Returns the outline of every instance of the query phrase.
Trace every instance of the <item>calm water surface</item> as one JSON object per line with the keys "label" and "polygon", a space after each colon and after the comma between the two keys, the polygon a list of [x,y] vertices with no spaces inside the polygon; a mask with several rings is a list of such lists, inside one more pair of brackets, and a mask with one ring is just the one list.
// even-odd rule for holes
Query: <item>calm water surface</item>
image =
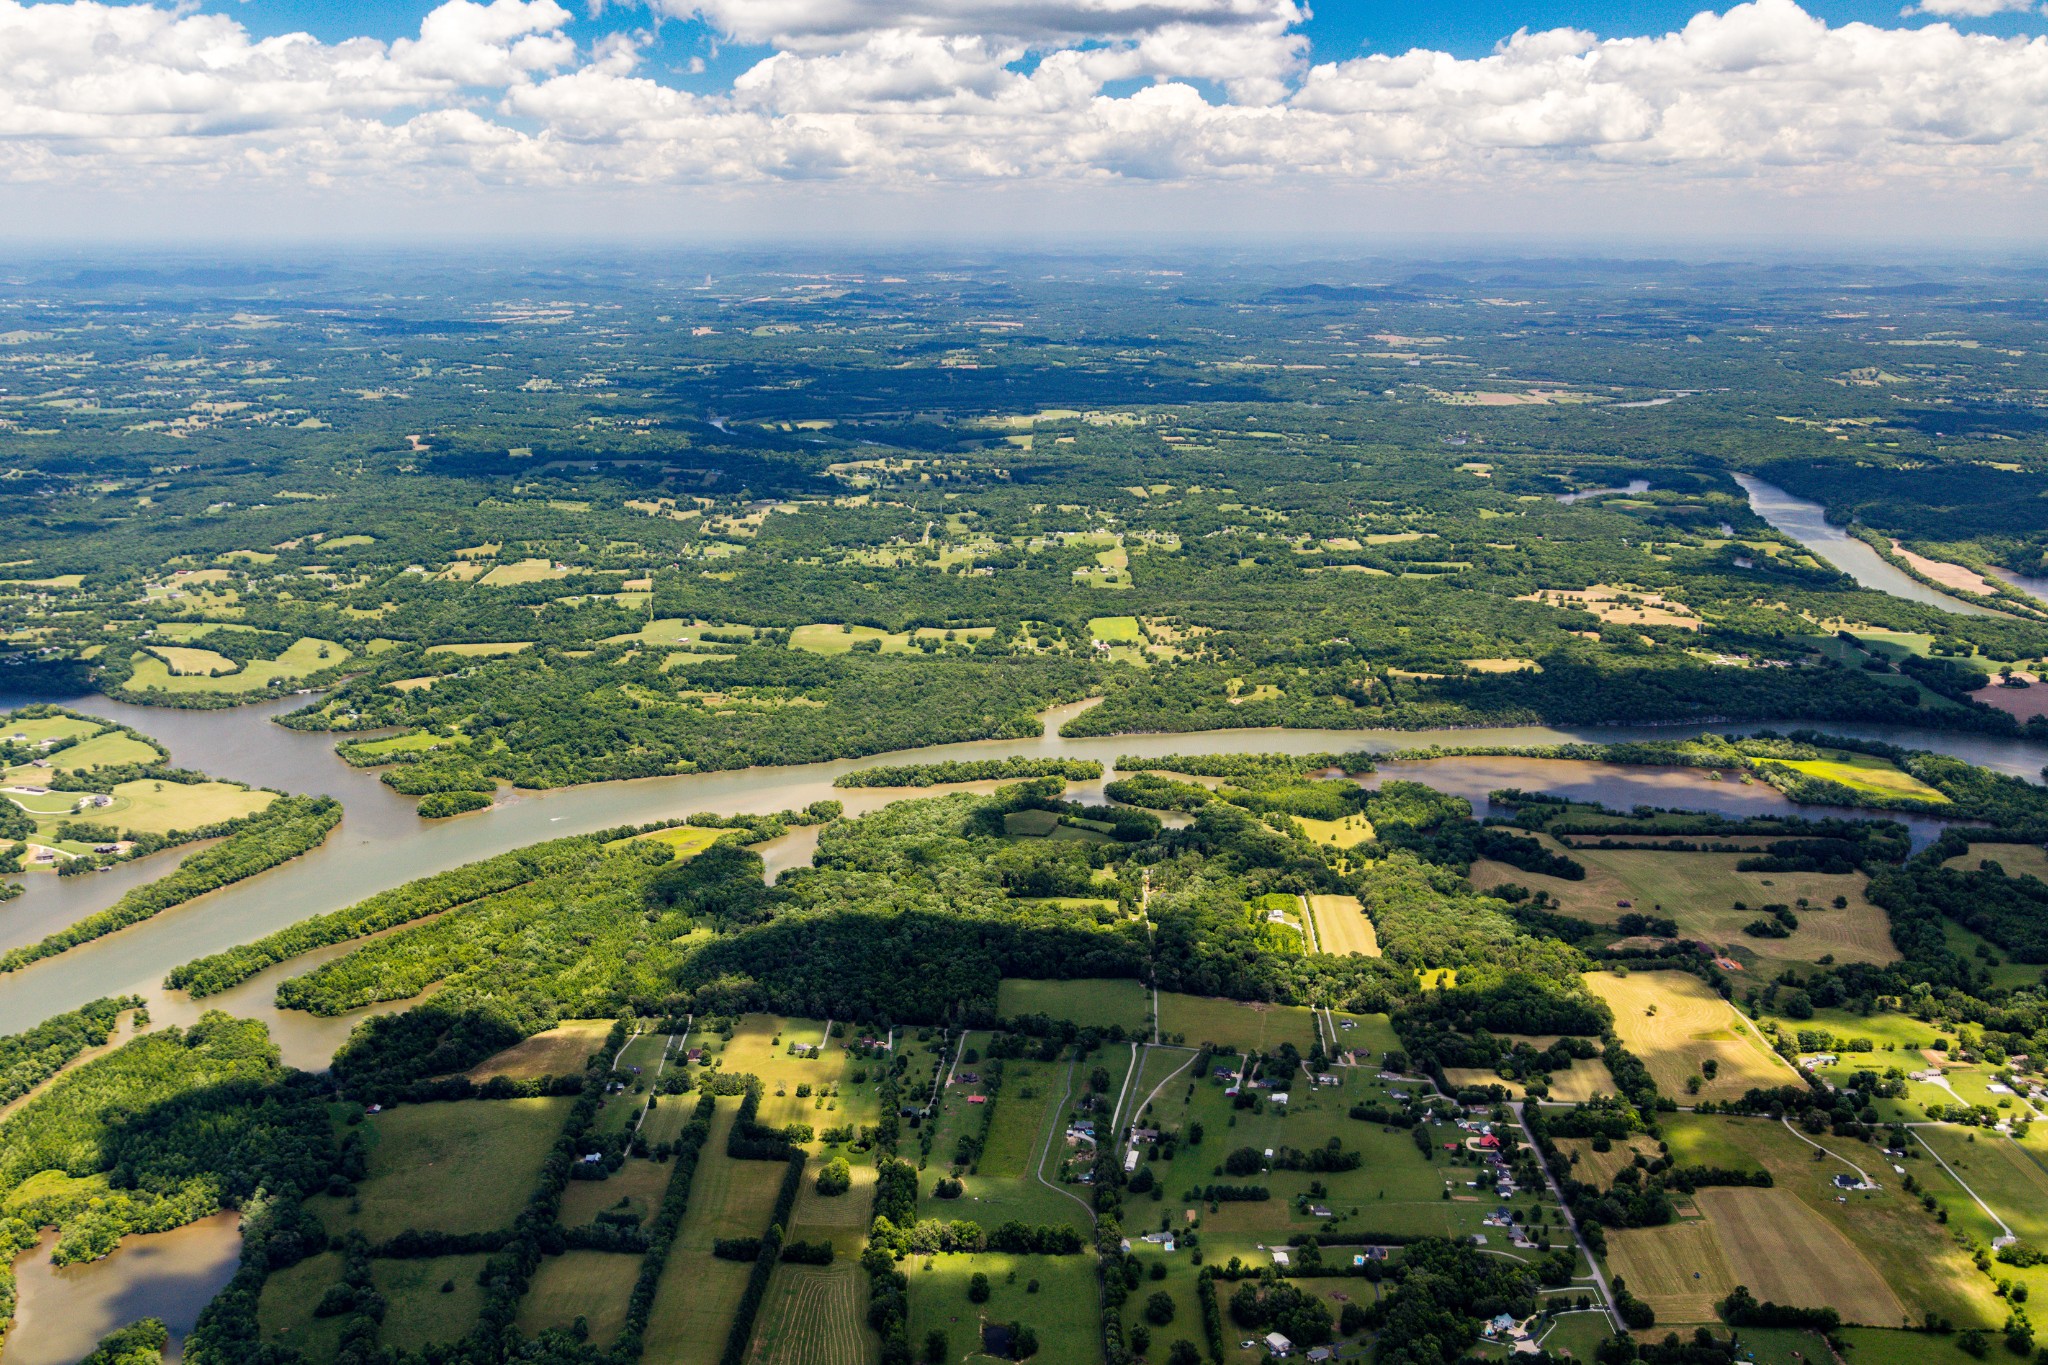
{"label": "calm water surface", "polygon": [[1799,499],[1779,488],[1747,475],[1732,475],[1749,496],[1752,509],[1776,529],[1801,543],[1818,557],[1853,578],[1861,586],[1962,615],[1997,615],[2002,614],[1930,588],[1893,566],[1868,545],[1826,520],[1825,509],[1819,504]]}
{"label": "calm water surface", "polygon": [[74,1365],[108,1333],[145,1317],[158,1317],[170,1328],[172,1345],[165,1358],[177,1361],[180,1345],[204,1307],[233,1275],[240,1249],[239,1216],[224,1213],[166,1233],[129,1236],[112,1255],[93,1263],[57,1268],[50,1263],[50,1250],[56,1240],[54,1232],[15,1264],[19,1297],[17,1317],[0,1358],[4,1365]]}

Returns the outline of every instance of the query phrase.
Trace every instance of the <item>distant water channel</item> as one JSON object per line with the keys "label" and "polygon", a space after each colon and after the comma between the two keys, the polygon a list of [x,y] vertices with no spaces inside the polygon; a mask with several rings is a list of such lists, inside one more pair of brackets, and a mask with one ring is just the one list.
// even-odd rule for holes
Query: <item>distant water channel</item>
{"label": "distant water channel", "polygon": [[1853,578],[1860,586],[1962,615],[1997,615],[2002,614],[1926,586],[1889,563],[1872,548],[1843,529],[1828,522],[1822,505],[1794,497],[1780,488],[1739,472],[1733,476],[1748,495],[1752,509],[1779,531],[1793,538],[1821,559]]}
{"label": "distant water channel", "polygon": [[1637,479],[1628,482],[1625,486],[1588,489],[1555,495],[1558,502],[1570,505],[1597,497],[1615,494],[1623,494],[1632,495],[1646,492],[1650,486],[1649,480]]}

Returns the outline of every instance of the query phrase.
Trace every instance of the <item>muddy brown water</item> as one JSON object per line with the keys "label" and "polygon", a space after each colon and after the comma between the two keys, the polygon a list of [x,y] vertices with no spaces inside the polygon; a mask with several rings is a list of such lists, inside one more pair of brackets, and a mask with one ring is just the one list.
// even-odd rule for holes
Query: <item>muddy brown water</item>
{"label": "muddy brown water", "polygon": [[223,1213],[166,1233],[130,1236],[108,1257],[86,1264],[56,1267],[49,1260],[57,1235],[47,1232],[39,1245],[15,1263],[18,1292],[17,1317],[0,1354],[0,1365],[74,1365],[110,1332],[146,1317],[160,1318],[171,1331],[172,1346],[165,1359],[179,1360],[181,1343],[202,1310],[235,1273],[241,1244],[238,1215]]}

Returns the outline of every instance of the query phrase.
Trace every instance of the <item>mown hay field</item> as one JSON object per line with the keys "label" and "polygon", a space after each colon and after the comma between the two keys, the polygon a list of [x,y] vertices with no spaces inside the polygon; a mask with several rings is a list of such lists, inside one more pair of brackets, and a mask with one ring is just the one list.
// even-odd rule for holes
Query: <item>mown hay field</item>
{"label": "mown hay field", "polygon": [[1555,1101],[1582,1102],[1603,1095],[1612,1095],[1618,1092],[1613,1076],[1602,1059],[1576,1059],[1569,1071],[1551,1073],[1550,1098]]}
{"label": "mown hay field", "polygon": [[1322,951],[1335,954],[1356,954],[1374,957],[1383,955],[1375,927],[1357,897],[1345,895],[1311,895],[1308,899]]}
{"label": "mown hay field", "polygon": [[1711,1322],[1717,1318],[1715,1305],[1742,1281],[1732,1269],[1714,1225],[1704,1220],[1687,1220],[1659,1227],[1611,1231],[1608,1235],[1608,1265],[1613,1272],[1626,1280],[1629,1291],[1651,1305],[1659,1322]]}
{"label": "mown hay field", "polygon": [[1663,1093],[1684,1097],[1688,1078],[1703,1073],[1702,1064],[1711,1059],[1719,1065],[1717,1077],[1704,1081],[1698,1099],[1736,1099],[1749,1089],[1801,1083],[1793,1069],[1751,1036],[1731,1005],[1692,975],[1676,971],[1637,971],[1625,976],[1597,971],[1586,975],[1587,986],[1614,1011],[1616,1030],[1628,1050],[1642,1060]]}
{"label": "mown hay field", "polygon": [[523,1080],[545,1076],[576,1075],[582,1072],[586,1059],[603,1043],[611,1027],[611,1020],[567,1020],[554,1028],[531,1036],[479,1063],[465,1075],[477,1084],[499,1076]]}
{"label": "mown hay field", "polygon": [[761,1365],[865,1365],[874,1355],[872,1334],[865,1323],[866,1277],[855,1260],[842,1259],[827,1268],[786,1264],[776,1268],[763,1301],[749,1358]]}
{"label": "mown hay field", "polygon": [[1897,1325],[1906,1311],[1876,1267],[1845,1234],[1821,1218],[1792,1191],[1781,1188],[1710,1188],[1697,1191],[1695,1201],[1714,1226],[1736,1282],[1747,1285],[1759,1299],[1810,1307],[1835,1307],[1846,1321],[1878,1326]]}
{"label": "mown hay field", "polygon": [[[1588,876],[1577,882],[1530,873],[1485,858],[1474,862],[1469,879],[1476,890],[1487,890],[1506,882],[1549,892],[1560,913],[1605,926],[1630,910],[1669,918],[1677,922],[1679,936],[1752,952],[1765,963],[1812,962],[1832,953],[1836,960],[1885,964],[1900,960],[1884,912],[1864,898],[1867,879],[1860,873],[1741,872],[1736,867],[1749,854],[1565,848],[1542,836],[1544,844],[1581,862]],[[1803,897],[1812,908],[1795,908],[1800,927],[1785,939],[1756,938],[1742,932],[1765,904],[1795,905]],[[1832,907],[1837,896],[1848,902],[1842,909]]]}

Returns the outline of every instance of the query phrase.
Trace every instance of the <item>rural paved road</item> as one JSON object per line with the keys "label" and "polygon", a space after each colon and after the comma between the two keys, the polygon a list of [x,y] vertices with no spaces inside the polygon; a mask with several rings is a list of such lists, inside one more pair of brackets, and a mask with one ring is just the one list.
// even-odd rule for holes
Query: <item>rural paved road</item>
{"label": "rural paved road", "polygon": [[1614,1296],[1598,1260],[1586,1247],[1573,1213],[1565,1202],[1561,1188],[1548,1167],[1548,1163],[1529,1135],[1524,1119],[1522,1102],[1516,1101],[1508,1105],[1535,1153],[1551,1195],[1557,1202],[1561,1213],[1577,1247],[1585,1257],[1599,1291],[1604,1309],[1614,1330],[1620,1332],[1623,1326],[1614,1307]]}

